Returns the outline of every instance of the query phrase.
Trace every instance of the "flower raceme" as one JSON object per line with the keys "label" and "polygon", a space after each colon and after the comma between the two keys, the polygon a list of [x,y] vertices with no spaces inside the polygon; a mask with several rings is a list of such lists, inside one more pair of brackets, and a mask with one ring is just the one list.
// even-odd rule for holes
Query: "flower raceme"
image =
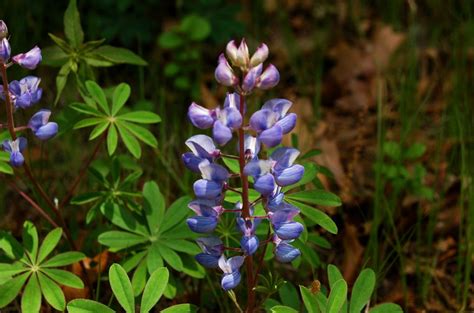
{"label": "flower raceme", "polygon": [[[22,152],[27,144],[26,139],[22,137],[16,138],[16,132],[26,129],[30,129],[37,138],[41,140],[47,140],[55,136],[58,131],[58,124],[54,122],[50,122],[51,111],[43,109],[33,115],[26,126],[15,128],[15,125],[7,125],[13,140],[7,140],[3,142],[3,149],[10,153],[10,163],[16,167],[22,166],[24,162],[24,158]],[[0,99],[4,101],[8,109],[6,111],[12,114],[15,110],[22,109],[27,109],[40,101],[42,96],[42,90],[39,86],[41,79],[35,76],[30,75],[18,80],[13,80],[6,86],[0,85]],[[5,70],[15,63],[25,69],[34,70],[42,60],[41,49],[36,46],[26,53],[21,53],[11,57],[10,63],[11,48],[8,39],[8,29],[4,21],[0,20],[0,65]],[[9,120],[14,122],[13,115]],[[6,71],[2,71],[2,74]]]}
{"label": "flower raceme", "polygon": [[[209,235],[196,240],[202,251],[195,259],[202,265],[208,268],[220,268],[224,274],[221,281],[222,288],[227,291],[236,287],[241,279],[240,268],[245,260],[258,252],[260,246],[273,242],[275,258],[281,262],[290,262],[300,255],[300,251],[290,244],[303,232],[303,225],[292,220],[300,212],[297,208],[284,201],[283,187],[296,183],[303,177],[304,167],[294,163],[299,154],[297,149],[282,147],[276,148],[267,159],[260,159],[259,154],[263,146],[270,148],[280,145],[284,134],[288,134],[296,125],[296,114],[288,112],[292,104],[290,100],[277,98],[269,100],[246,121],[247,104],[245,98],[257,88],[264,90],[274,87],[279,82],[279,71],[271,64],[264,69],[263,63],[268,59],[269,51],[267,45],[261,43],[251,57],[246,41],[242,40],[239,45],[234,41],[228,42],[225,53],[219,56],[215,76],[216,80],[223,85],[234,89],[226,95],[223,107],[207,108],[194,102],[189,106],[188,117],[191,123],[199,129],[211,129],[211,137],[203,134],[192,136],[185,142],[190,151],[182,155],[183,162],[187,168],[202,176],[193,185],[195,199],[189,203],[189,207],[196,215],[186,220],[189,227],[193,232]],[[223,214],[232,214],[235,218],[235,225],[241,234],[240,247],[225,247],[221,239],[215,234]],[[250,205],[247,193],[238,188],[249,188],[242,181],[248,176],[253,177],[253,188],[262,196]],[[238,133],[238,156],[223,154],[217,146],[222,147],[232,141],[234,133]],[[239,159],[240,173],[233,173],[220,164],[220,158]],[[256,230],[264,219],[268,221],[265,225],[270,227],[270,236],[264,240],[259,239]],[[242,194],[242,201],[231,203],[225,201],[228,189]],[[266,212],[262,217],[254,215],[254,206],[261,204]],[[235,180],[230,177],[240,177],[242,184],[235,186],[230,186]],[[235,256],[225,255],[231,251]]]}

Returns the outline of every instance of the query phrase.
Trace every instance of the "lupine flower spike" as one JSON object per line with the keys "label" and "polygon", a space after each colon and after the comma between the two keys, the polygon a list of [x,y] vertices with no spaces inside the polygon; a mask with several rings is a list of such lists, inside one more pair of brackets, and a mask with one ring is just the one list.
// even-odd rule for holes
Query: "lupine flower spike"
{"label": "lupine flower spike", "polygon": [[[289,113],[292,103],[286,99],[272,99],[265,102],[261,109],[251,115],[248,126],[245,118],[246,108],[245,97],[257,89],[265,90],[278,85],[280,74],[273,64],[263,67],[269,55],[269,50],[266,44],[260,44],[254,54],[250,55],[246,41],[242,40],[239,44],[231,40],[226,47],[226,51],[219,56],[215,76],[216,80],[223,85],[234,89],[226,95],[223,106],[209,109],[194,102],[189,106],[188,117],[192,124],[200,129],[211,129],[212,138],[206,135],[196,135],[186,140],[186,145],[192,151],[183,154],[182,159],[187,168],[202,175],[193,185],[196,198],[188,205],[195,215],[187,220],[188,227],[195,232],[209,236],[196,239],[203,252],[196,256],[196,260],[202,265],[208,268],[220,268],[224,274],[221,281],[222,288],[227,291],[236,287],[241,279],[240,269],[246,258],[251,258],[259,249],[262,244],[274,243],[275,260],[282,262],[291,262],[300,255],[300,251],[290,244],[303,232],[303,225],[292,220],[300,212],[297,208],[284,201],[282,187],[294,184],[303,177],[304,167],[294,163],[299,154],[298,149],[279,147],[272,152],[267,160],[258,158],[262,146],[275,147],[281,144],[283,135],[288,134],[296,125],[296,114]],[[267,215],[255,216],[253,206],[242,193],[242,202],[233,203],[233,209],[224,209],[224,201],[227,191],[249,187],[229,185],[236,180],[229,180],[231,173],[225,167],[218,163],[221,157],[239,158],[240,176],[242,180],[247,176],[253,177],[253,187],[261,196],[260,200]],[[240,247],[225,247],[221,239],[214,234],[223,214],[234,214],[241,236]],[[216,146],[224,146],[231,142],[234,134],[238,134],[238,151],[243,151],[241,155],[235,156],[223,154]],[[263,240],[257,236],[257,229],[266,218],[271,231],[271,236]],[[237,255],[224,255],[229,251]]]}

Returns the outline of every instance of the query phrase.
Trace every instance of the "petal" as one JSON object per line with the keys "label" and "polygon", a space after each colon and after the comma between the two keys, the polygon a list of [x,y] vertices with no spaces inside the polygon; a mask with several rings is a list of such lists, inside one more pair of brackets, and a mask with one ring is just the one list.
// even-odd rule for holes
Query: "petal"
{"label": "petal", "polygon": [[279,125],[282,129],[283,134],[286,134],[292,131],[294,128],[296,124],[297,116],[295,113],[290,113],[282,119],[277,122],[276,125]]}
{"label": "petal", "polygon": [[49,120],[50,114],[51,116],[51,112],[50,110],[42,109],[36,113],[32,116],[28,123],[28,127],[29,127],[34,131],[38,130],[40,127],[45,125]]}
{"label": "petal", "polygon": [[276,67],[272,64],[270,64],[258,79],[256,86],[257,87],[264,90],[269,89],[277,85],[279,81],[280,77],[279,73]]}
{"label": "petal", "polygon": [[237,54],[237,61],[235,65],[238,66],[243,67],[247,67],[249,63],[249,52],[248,47],[246,43],[245,38],[243,38],[239,46]]}
{"label": "petal", "polygon": [[260,133],[258,137],[260,141],[268,147],[273,147],[278,145],[281,143],[283,134],[282,129],[280,126],[276,125]]}
{"label": "petal", "polygon": [[209,233],[214,231],[217,226],[217,221],[218,221],[216,217],[195,216],[187,219],[187,224],[191,231],[198,233]]}
{"label": "petal", "polygon": [[35,46],[34,48],[29,51],[25,53],[19,54],[13,57],[12,60],[16,63],[23,67],[31,70],[35,69],[42,59],[41,50],[39,47]]}
{"label": "petal", "polygon": [[231,63],[235,65],[237,62],[238,48],[236,42],[235,44],[235,40],[230,40],[232,41],[229,41],[226,47],[226,54],[229,59],[230,59]]}
{"label": "petal", "polygon": [[10,164],[15,167],[19,167],[23,165],[24,161],[24,158],[21,152],[12,152],[10,155]]}
{"label": "petal", "polygon": [[22,152],[27,146],[27,139],[23,137],[19,137],[15,140],[18,142],[19,151]]}
{"label": "petal", "polygon": [[209,161],[198,156],[191,152],[187,152],[182,155],[182,160],[185,166],[189,169],[194,172],[200,172],[199,165],[201,162],[205,162],[209,163]]}
{"label": "petal", "polygon": [[229,174],[226,168],[218,164],[212,163],[202,163],[198,166],[201,172],[202,177],[207,180],[216,182],[221,183],[229,178]]}
{"label": "petal", "polygon": [[268,46],[266,44],[262,43],[260,45],[252,56],[250,60],[250,66],[254,67],[255,66],[262,63],[267,59],[269,52]]}
{"label": "petal", "polygon": [[257,236],[243,236],[240,242],[242,250],[243,250],[246,255],[253,255],[257,250],[259,246],[259,240]]}
{"label": "petal", "polygon": [[244,170],[244,174],[248,176],[257,177],[267,174],[270,172],[272,165],[271,161],[265,160],[252,160],[245,165]]}
{"label": "petal", "polygon": [[204,253],[201,253],[197,255],[196,254],[195,258],[198,263],[207,268],[217,268],[218,266],[218,264],[219,256],[212,255]]}
{"label": "petal", "polygon": [[262,70],[262,64],[260,64],[250,69],[245,76],[243,81],[242,84],[242,90],[249,92],[254,88],[258,77],[261,74]]}
{"label": "petal", "polygon": [[278,185],[282,186],[286,186],[291,185],[297,182],[303,177],[304,173],[304,167],[298,164],[282,170],[275,171],[274,176],[275,174],[275,179]]}
{"label": "petal", "polygon": [[6,63],[9,60],[11,52],[11,47],[9,42],[7,38],[2,38],[0,42],[0,60],[2,63]]}
{"label": "petal", "polygon": [[239,271],[236,271],[229,274],[225,274],[222,278],[221,283],[221,287],[226,291],[230,290],[234,288],[239,284],[241,280],[241,276]]}
{"label": "petal", "polygon": [[[205,211],[210,209],[217,213],[213,208],[217,205],[217,204],[215,200],[201,199],[195,199],[188,204],[188,207],[192,210],[198,215],[206,215]],[[212,214],[215,216],[218,214]]]}
{"label": "petal", "polygon": [[241,266],[243,265],[245,258],[242,256],[236,256],[232,257],[227,260],[227,264],[232,272],[238,271]]}
{"label": "petal", "polygon": [[211,160],[219,155],[220,151],[216,147],[212,138],[208,136],[204,135],[196,135],[189,138],[185,143],[192,152],[196,155],[202,158],[205,158],[211,161]]}
{"label": "petal", "polygon": [[295,248],[289,244],[284,242],[282,242],[276,246],[275,252],[275,256],[276,260],[283,263],[287,263],[292,261],[302,254],[301,253],[299,249]]}
{"label": "petal", "polygon": [[234,109],[240,110],[240,95],[237,93],[227,93],[224,103],[224,108],[236,108]]}
{"label": "petal", "polygon": [[11,141],[9,140],[4,140],[2,144],[3,150],[8,152],[12,152],[11,145]]}
{"label": "petal", "polygon": [[273,126],[276,122],[278,117],[275,113],[270,110],[264,109],[257,111],[251,116],[249,123],[251,128],[256,131],[259,132],[263,131]]}
{"label": "petal", "polygon": [[262,176],[255,180],[254,187],[254,189],[258,192],[263,196],[267,196],[271,194],[275,188],[276,185],[275,182],[273,175],[268,173]]}
{"label": "petal", "polygon": [[269,213],[272,224],[277,225],[291,221],[299,212],[299,209],[290,205],[289,206],[288,208],[283,208],[279,210]]}
{"label": "petal", "polygon": [[219,119],[222,123],[224,125],[230,128],[235,129],[239,128],[241,126],[242,122],[242,117],[239,110],[236,108],[231,107],[227,107],[220,111],[219,115]]}
{"label": "petal", "polygon": [[295,239],[300,235],[303,230],[303,225],[297,222],[284,222],[286,223],[282,223],[275,225],[274,224],[274,229],[277,236],[284,240]]}
{"label": "petal", "polygon": [[221,84],[225,86],[232,86],[237,84],[238,83],[238,79],[234,74],[233,70],[232,69],[225,58],[224,54],[221,54],[219,57],[218,65],[215,71],[215,79]]}
{"label": "petal", "polygon": [[192,124],[196,127],[202,129],[211,128],[215,120],[213,117],[212,111],[205,108],[193,102],[189,107],[188,112],[188,116]]}
{"label": "petal", "polygon": [[58,131],[58,124],[54,122],[50,122],[45,125],[41,127],[34,133],[36,137],[37,137],[41,140],[46,140],[50,139],[56,135]]}
{"label": "petal", "polygon": [[[209,237],[204,237],[196,239],[196,241],[203,251],[204,253],[220,257],[221,256],[224,250],[224,246],[222,241],[220,238],[213,236]],[[217,265],[217,260],[216,263]]]}
{"label": "petal", "polygon": [[271,154],[270,159],[274,161],[276,161],[276,170],[282,170],[292,165],[299,155],[300,154],[299,150],[295,149],[296,148],[280,147],[282,148],[278,148]]}
{"label": "petal", "polygon": [[268,109],[279,114],[279,118],[280,118],[284,117],[292,105],[292,102],[286,99],[280,98],[277,98],[266,101],[262,107],[262,109]]}
{"label": "petal", "polygon": [[217,197],[221,194],[223,185],[212,181],[201,179],[194,183],[193,188],[195,195],[198,197],[206,199],[213,199]]}
{"label": "petal", "polygon": [[226,143],[232,139],[232,130],[228,127],[224,125],[221,121],[217,120],[214,124],[213,130],[212,131],[214,140],[215,140],[217,144],[221,145],[225,145]]}
{"label": "petal", "polygon": [[260,150],[261,146],[260,140],[257,139],[257,138],[247,134],[245,134],[244,145],[244,147],[245,155],[251,159],[252,159],[256,158]]}

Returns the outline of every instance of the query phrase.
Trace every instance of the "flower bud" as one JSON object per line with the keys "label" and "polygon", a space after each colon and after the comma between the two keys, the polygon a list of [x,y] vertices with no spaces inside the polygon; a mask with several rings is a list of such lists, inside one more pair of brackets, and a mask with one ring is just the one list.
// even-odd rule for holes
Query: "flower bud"
{"label": "flower bud", "polygon": [[280,77],[279,73],[277,69],[274,65],[270,64],[258,79],[256,86],[257,87],[264,90],[269,89],[277,85],[279,81]]}
{"label": "flower bud", "polygon": [[0,20],[0,40],[1,40],[8,37],[8,29],[6,23],[2,20]]}
{"label": "flower bud", "polygon": [[251,68],[245,76],[242,85],[242,89],[247,92],[250,92],[255,86],[258,76],[261,74],[262,70],[262,65],[260,64],[256,66],[252,68]]}
{"label": "flower bud", "polygon": [[8,152],[10,153],[10,164],[15,167],[19,167],[23,165],[24,161],[24,156],[23,158],[22,151],[26,148],[27,144],[27,140],[26,139],[22,137],[18,137],[17,139],[13,141],[9,140],[5,140],[3,143],[3,149]]}
{"label": "flower bud", "polygon": [[12,58],[14,62],[27,69],[31,70],[35,69],[42,59],[41,50],[38,46],[35,46],[34,48],[29,51],[28,52],[16,55]]}
{"label": "flower bud", "polygon": [[225,86],[232,86],[238,84],[238,79],[235,75],[232,69],[228,63],[223,53],[219,57],[218,65],[215,71],[215,77],[218,82]]}
{"label": "flower bud", "polygon": [[260,45],[252,56],[250,60],[250,66],[253,67],[264,62],[267,58],[269,53],[269,50],[266,44],[262,43]]}
{"label": "flower bud", "polygon": [[249,52],[248,47],[244,38],[242,40],[239,46],[237,56],[237,61],[235,65],[244,68],[248,68],[249,64]]}
{"label": "flower bud", "polygon": [[0,63],[5,63],[9,60],[11,52],[11,48],[9,42],[6,38],[3,38],[0,43]]}
{"label": "flower bud", "polygon": [[226,47],[226,54],[227,56],[230,60],[233,65],[236,65],[238,57],[237,58],[238,52],[238,48],[235,42],[235,40],[229,41]]}

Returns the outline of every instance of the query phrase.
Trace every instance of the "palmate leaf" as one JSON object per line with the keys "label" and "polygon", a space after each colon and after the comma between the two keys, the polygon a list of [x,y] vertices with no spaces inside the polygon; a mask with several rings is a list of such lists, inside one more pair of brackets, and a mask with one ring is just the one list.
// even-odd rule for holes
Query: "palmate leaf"
{"label": "palmate leaf", "polygon": [[131,93],[131,89],[129,85],[125,83],[120,83],[115,89],[113,94],[112,105],[112,116],[115,116],[122,108],[129,98]]}
{"label": "palmate leaf", "polygon": [[161,120],[160,116],[152,112],[144,111],[134,111],[132,112],[127,113],[117,116],[118,120],[119,119],[131,122],[146,124],[152,124],[161,122]]}
{"label": "palmate leaf", "polygon": [[317,209],[303,203],[296,201],[291,200],[287,198],[288,203],[292,204],[300,209],[302,214],[331,233],[337,234],[338,230],[337,226],[333,220],[325,213]]}
{"label": "palmate leaf", "polygon": [[40,284],[42,293],[46,300],[51,306],[57,310],[62,311],[65,309],[65,297],[60,287],[52,279],[41,273],[37,274]]}
{"label": "palmate leaf", "polygon": [[62,235],[62,229],[60,228],[56,228],[47,234],[47,235],[43,241],[39,250],[37,262],[40,263],[52,252],[59,242],[60,239]]}
{"label": "palmate leaf", "polygon": [[115,47],[107,45],[104,45],[93,51],[96,53],[96,54],[116,64],[120,64],[125,63],[134,65],[143,66],[147,65],[147,62],[137,55],[131,51],[127,49]]}
{"label": "palmate leaf", "polygon": [[134,296],[136,297],[138,296],[142,293],[145,286],[148,272],[147,267],[147,263],[145,258],[143,258],[139,264],[134,272],[131,283],[132,283],[132,287],[134,292]]}
{"label": "palmate leaf", "polygon": [[76,275],[70,272],[65,270],[55,269],[42,269],[41,272],[45,274],[50,278],[59,284],[67,286],[74,288],[80,288],[78,289],[84,288],[84,285],[81,279]]}
{"label": "palmate leaf", "polygon": [[359,275],[354,284],[352,291],[350,303],[350,313],[359,313],[368,303],[375,287],[376,280],[376,276],[373,270],[369,269],[364,269]]}
{"label": "palmate leaf", "polygon": [[0,286],[0,308],[3,308],[16,298],[16,297],[25,283],[27,279],[30,275],[30,271],[17,276],[8,281]]}
{"label": "palmate leaf", "polygon": [[26,221],[23,226],[23,233],[22,235],[23,245],[27,254],[31,264],[36,264],[38,249],[39,242],[37,229],[36,228],[31,222],[27,221]]}
{"label": "palmate leaf", "polygon": [[332,193],[328,192],[324,190],[307,190],[309,191],[304,191],[293,193],[288,194],[286,197],[290,199],[311,204],[325,206],[340,206],[342,203],[339,197]]}
{"label": "palmate leaf", "polygon": [[64,15],[64,30],[66,37],[69,41],[73,47],[79,47],[83,43],[84,39],[84,34],[81,25],[80,19],[80,15],[76,4],[76,0],[70,0],[67,8]]}
{"label": "palmate leaf", "polygon": [[141,303],[140,312],[143,313],[149,312],[153,307],[158,302],[162,295],[168,283],[169,276],[169,272],[167,268],[162,267],[153,272],[150,277],[145,287],[142,298]]}
{"label": "palmate leaf", "polygon": [[127,313],[135,312],[135,301],[133,293],[133,289],[129,278],[125,270],[118,264],[113,264],[109,270],[109,278],[111,287],[114,294],[117,300]]}
{"label": "palmate leaf", "polygon": [[67,309],[69,313],[99,313],[97,312],[106,313],[112,313],[116,312],[105,305],[98,302],[92,300],[82,299],[76,299],[71,301],[67,304]]}
{"label": "palmate leaf", "polygon": [[198,308],[194,305],[186,303],[182,303],[184,304],[179,304],[172,306],[160,311],[160,313],[193,313],[197,312]]}
{"label": "palmate leaf", "polygon": [[80,261],[85,258],[85,256],[82,252],[70,251],[71,252],[67,252],[61,253],[53,257],[41,264],[42,267],[57,267],[66,266]]}
{"label": "palmate leaf", "polygon": [[28,313],[30,312],[35,313],[40,311],[41,303],[41,291],[38,280],[37,275],[33,274],[28,281],[23,292],[21,300],[21,307],[23,313]]}

